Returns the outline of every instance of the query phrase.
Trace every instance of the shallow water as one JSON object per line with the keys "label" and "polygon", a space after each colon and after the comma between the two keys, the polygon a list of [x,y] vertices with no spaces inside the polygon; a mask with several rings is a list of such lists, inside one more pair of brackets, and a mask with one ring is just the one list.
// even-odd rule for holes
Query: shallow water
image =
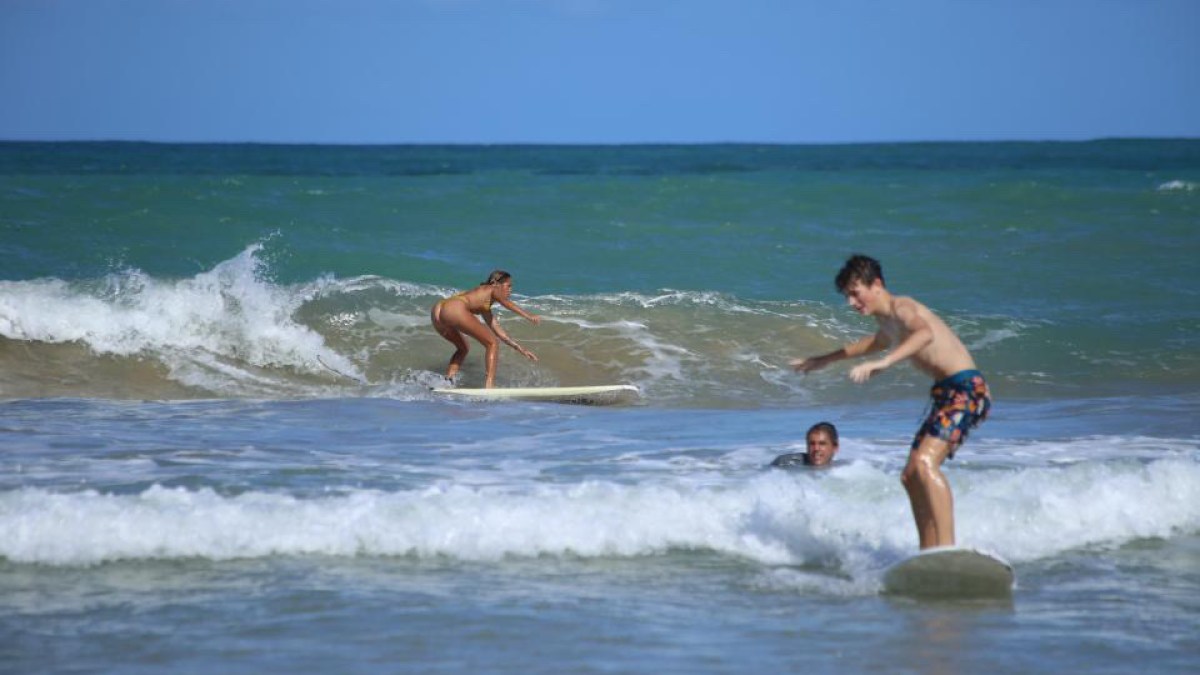
{"label": "shallow water", "polygon": [[9,657],[18,670],[104,665],[104,670],[369,670],[381,667],[433,671],[742,671],[747,668],[896,669],[903,671],[1126,671],[1152,661],[1157,672],[1186,672],[1194,661],[1200,592],[1200,442],[1195,438],[1085,436],[1043,440],[999,432],[973,441],[947,468],[956,493],[960,541],[994,550],[1014,563],[1019,583],[1011,603],[919,602],[879,595],[881,569],[913,550],[915,537],[898,477],[904,438],[851,436],[829,471],[766,469],[773,455],[797,449],[798,411],[683,411],[518,404],[419,403],[364,399],[330,401],[133,403],[59,400],[8,403],[4,418],[11,459],[0,482],[2,612]]}

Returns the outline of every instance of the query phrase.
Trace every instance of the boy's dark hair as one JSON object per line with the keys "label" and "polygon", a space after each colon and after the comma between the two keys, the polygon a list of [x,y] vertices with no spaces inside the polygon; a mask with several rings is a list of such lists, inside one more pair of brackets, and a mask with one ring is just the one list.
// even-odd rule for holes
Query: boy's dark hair
{"label": "boy's dark hair", "polygon": [[831,422],[822,421],[811,426],[805,434],[805,438],[815,432],[822,432],[828,435],[833,445],[838,447],[839,443],[837,428]]}
{"label": "boy's dark hair", "polygon": [[849,258],[839,272],[835,280],[836,289],[843,294],[848,287],[857,281],[868,287],[877,279],[885,285],[881,265],[876,259],[860,254],[856,254]]}

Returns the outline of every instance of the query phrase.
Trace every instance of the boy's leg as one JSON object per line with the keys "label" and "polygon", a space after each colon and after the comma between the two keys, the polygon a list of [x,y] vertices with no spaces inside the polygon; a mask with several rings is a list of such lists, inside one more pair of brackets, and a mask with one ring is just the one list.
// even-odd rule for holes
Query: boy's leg
{"label": "boy's leg", "polygon": [[955,543],[954,526],[953,499],[950,487],[940,467],[951,450],[950,443],[935,436],[925,435],[916,448],[911,451],[901,479],[909,496],[918,532],[921,550],[936,546],[949,546]]}

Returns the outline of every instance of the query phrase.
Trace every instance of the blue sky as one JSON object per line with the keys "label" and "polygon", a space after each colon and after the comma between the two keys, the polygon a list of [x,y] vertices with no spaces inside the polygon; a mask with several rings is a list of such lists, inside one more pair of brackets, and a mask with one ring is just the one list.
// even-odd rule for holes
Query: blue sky
{"label": "blue sky", "polygon": [[1104,137],[1200,137],[1200,0],[0,0],[0,140],[118,140],[343,143],[526,143],[749,142],[804,143],[940,140],[1077,140]]}

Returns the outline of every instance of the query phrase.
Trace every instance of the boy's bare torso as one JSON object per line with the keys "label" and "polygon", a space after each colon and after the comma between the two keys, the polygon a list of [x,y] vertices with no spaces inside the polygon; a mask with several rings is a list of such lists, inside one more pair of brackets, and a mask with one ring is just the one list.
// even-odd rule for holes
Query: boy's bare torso
{"label": "boy's bare torso", "polygon": [[932,340],[912,356],[911,360],[915,368],[938,381],[964,370],[975,369],[976,365],[969,352],[953,331],[935,314],[921,303],[908,296],[898,296],[893,299],[891,314],[875,316],[881,334],[887,341],[889,347],[893,348],[900,344],[912,331],[911,327],[919,328],[923,324],[931,330]]}

